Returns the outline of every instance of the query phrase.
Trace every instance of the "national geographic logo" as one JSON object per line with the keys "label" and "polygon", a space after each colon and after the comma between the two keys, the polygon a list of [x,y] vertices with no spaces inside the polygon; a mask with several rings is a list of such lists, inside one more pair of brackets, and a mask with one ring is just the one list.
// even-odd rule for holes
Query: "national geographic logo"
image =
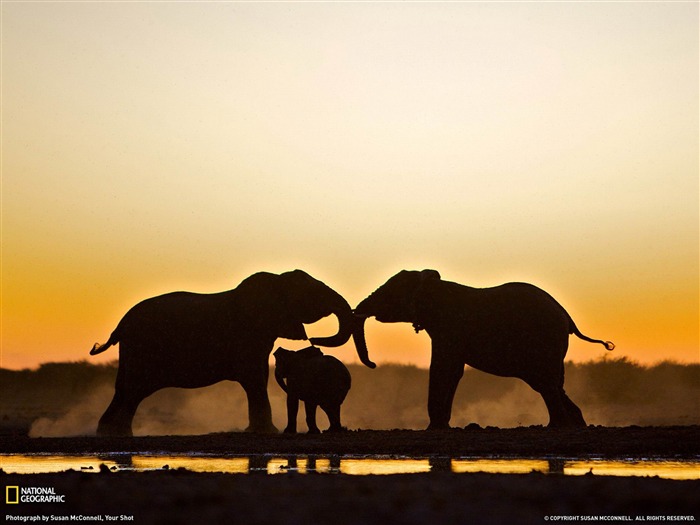
{"label": "national geographic logo", "polygon": [[6,504],[19,504],[19,486],[6,486],[6,495],[5,500]]}
{"label": "national geographic logo", "polygon": [[30,487],[6,486],[5,497],[6,504],[33,503],[65,503],[65,495],[57,494],[54,487]]}

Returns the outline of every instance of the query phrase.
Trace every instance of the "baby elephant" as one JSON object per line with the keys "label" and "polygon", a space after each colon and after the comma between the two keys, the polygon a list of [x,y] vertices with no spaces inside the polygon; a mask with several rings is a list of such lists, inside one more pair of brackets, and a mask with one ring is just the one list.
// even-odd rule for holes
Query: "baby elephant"
{"label": "baby elephant", "polygon": [[320,433],[316,423],[316,409],[319,405],[327,415],[330,423],[329,431],[345,431],[340,422],[340,408],[351,386],[351,377],[346,367],[336,358],[322,353],[320,349],[312,346],[295,352],[280,347],[273,353],[276,361],[275,376],[278,383],[287,394],[287,409],[288,423],[284,433],[296,433],[296,423],[300,399],[305,402],[306,420],[309,433]]}

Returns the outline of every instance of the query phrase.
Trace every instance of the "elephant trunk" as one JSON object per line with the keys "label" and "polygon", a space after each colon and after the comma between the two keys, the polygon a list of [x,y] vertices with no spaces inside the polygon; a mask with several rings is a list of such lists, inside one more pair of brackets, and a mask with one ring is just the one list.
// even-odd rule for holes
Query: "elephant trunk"
{"label": "elephant trunk", "polygon": [[288,392],[287,386],[284,380],[284,378],[281,371],[278,366],[275,369],[275,378],[277,382],[282,389],[285,393]]}
{"label": "elephant trunk", "polygon": [[329,314],[333,314],[338,318],[339,328],[337,334],[332,336],[315,338],[310,338],[310,343],[315,346],[330,347],[337,347],[346,343],[349,339],[353,332],[354,324],[354,319],[351,308],[345,299],[337,293],[331,308]]}
{"label": "elephant trunk", "polygon": [[367,316],[355,314],[353,335],[353,339],[355,344],[357,353],[362,363],[366,366],[372,369],[376,368],[376,364],[369,359],[365,336],[365,331],[364,327]]}
{"label": "elephant trunk", "polygon": [[339,326],[338,333],[330,337],[312,338],[308,341],[314,346],[333,347],[340,346],[344,344],[353,336],[358,356],[361,362],[366,366],[370,368],[375,368],[376,364],[369,359],[364,334],[364,322],[365,318],[355,315],[347,302],[342,296],[338,295],[330,313],[334,314],[338,318]]}

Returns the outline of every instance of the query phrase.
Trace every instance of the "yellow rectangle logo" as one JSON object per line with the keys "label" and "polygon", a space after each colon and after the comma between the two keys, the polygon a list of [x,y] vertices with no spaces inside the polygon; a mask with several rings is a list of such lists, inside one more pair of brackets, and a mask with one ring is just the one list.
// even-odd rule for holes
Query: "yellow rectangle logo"
{"label": "yellow rectangle logo", "polygon": [[6,504],[19,504],[19,486],[6,486]]}

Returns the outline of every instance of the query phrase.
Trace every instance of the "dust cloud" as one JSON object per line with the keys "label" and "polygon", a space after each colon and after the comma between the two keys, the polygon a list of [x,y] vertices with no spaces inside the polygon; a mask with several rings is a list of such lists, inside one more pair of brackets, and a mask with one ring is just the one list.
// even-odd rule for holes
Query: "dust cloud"
{"label": "dust cloud", "polygon": [[[700,425],[700,365],[684,365],[666,362],[650,367],[644,367],[625,359],[602,359],[581,364],[567,364],[565,386],[568,394],[581,408],[589,424],[611,426]],[[93,435],[99,418],[111,400],[117,364],[101,365],[78,363],[47,363],[35,370],[10,371],[0,369],[0,432],[28,434],[37,437]],[[353,385],[342,408],[342,423],[350,429],[424,429],[428,423],[427,409],[428,371],[411,366],[381,365],[374,371],[358,365],[349,365]],[[222,382],[206,388],[188,390],[171,388],[159,391],[141,404],[134,420],[134,435],[199,434],[243,430],[248,424],[247,401],[243,390],[238,383]],[[451,424],[459,427],[474,423],[481,426],[512,427],[548,424],[547,413],[542,398],[518,379],[497,377],[467,368],[455,396]],[[285,395],[272,378],[268,387],[275,425],[281,430],[286,426]],[[321,429],[329,426],[325,415],[319,408],[316,418]],[[298,413],[298,429],[305,432],[304,408]]]}

